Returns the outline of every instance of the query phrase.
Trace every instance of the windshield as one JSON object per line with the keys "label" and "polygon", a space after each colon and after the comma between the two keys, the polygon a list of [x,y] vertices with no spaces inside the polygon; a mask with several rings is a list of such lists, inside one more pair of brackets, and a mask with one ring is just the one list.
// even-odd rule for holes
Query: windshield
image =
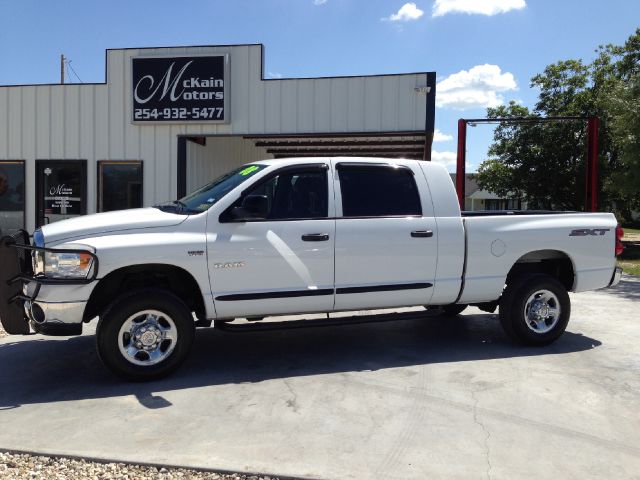
{"label": "windshield", "polygon": [[229,192],[248,179],[267,167],[267,165],[255,164],[245,165],[218,178],[179,200],[178,200],[154,206],[162,210],[169,210],[175,213],[192,214],[200,213],[207,210]]}

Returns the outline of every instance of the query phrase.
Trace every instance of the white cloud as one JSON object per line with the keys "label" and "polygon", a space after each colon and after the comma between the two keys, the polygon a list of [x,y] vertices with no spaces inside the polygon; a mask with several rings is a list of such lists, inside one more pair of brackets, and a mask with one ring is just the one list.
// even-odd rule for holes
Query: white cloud
{"label": "white cloud", "polygon": [[469,70],[464,70],[450,75],[437,84],[436,103],[438,107],[448,107],[458,110],[493,107],[504,104],[504,97],[499,93],[518,90],[514,75],[508,72],[502,72],[499,66],[488,64],[474,66]]}
{"label": "white cloud", "polygon": [[274,79],[279,79],[283,77],[283,76],[281,73],[277,72],[268,72],[267,74],[267,78]]}
{"label": "white cloud", "polygon": [[456,165],[457,157],[456,153],[452,151],[444,151],[440,152],[432,149],[431,156],[432,161],[443,165],[450,170]]}
{"label": "white cloud", "polygon": [[423,16],[424,12],[416,6],[416,4],[412,2],[408,2],[403,5],[396,13],[392,14],[388,17],[384,17],[380,20],[385,21],[397,22],[399,21],[406,22],[416,20]]}
{"label": "white cloud", "polygon": [[313,4],[317,6],[325,4],[328,1],[326,0],[313,0]]}
{"label": "white cloud", "polygon": [[490,16],[507,12],[511,10],[518,10],[526,7],[526,0],[436,0],[433,6],[432,15],[434,17],[442,16],[451,13],[480,14]]}
{"label": "white cloud", "polygon": [[434,133],[433,143],[434,142],[444,142],[453,140],[453,136],[448,134],[445,134],[438,129],[436,129]]}

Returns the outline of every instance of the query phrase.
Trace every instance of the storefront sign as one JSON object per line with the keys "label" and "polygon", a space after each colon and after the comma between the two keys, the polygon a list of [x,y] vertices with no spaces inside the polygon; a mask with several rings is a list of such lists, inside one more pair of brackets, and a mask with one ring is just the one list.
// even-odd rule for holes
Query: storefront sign
{"label": "storefront sign", "polygon": [[169,57],[138,57],[132,59],[132,122],[169,122],[173,123],[196,122],[228,122],[228,99],[229,89],[226,83],[228,78],[228,55],[217,55],[213,56]]}

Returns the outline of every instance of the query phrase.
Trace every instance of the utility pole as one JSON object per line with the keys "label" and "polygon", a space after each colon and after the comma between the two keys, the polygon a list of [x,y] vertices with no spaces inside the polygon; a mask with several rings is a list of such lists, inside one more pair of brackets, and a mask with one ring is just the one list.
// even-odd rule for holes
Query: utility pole
{"label": "utility pole", "polygon": [[60,59],[60,75],[61,75],[60,79],[60,83],[63,84],[65,83],[65,59],[66,61],[64,54],[61,54]]}

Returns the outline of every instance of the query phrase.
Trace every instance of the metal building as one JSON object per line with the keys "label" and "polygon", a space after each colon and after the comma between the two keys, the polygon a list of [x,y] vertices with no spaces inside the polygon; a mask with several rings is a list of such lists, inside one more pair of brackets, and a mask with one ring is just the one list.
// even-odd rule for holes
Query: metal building
{"label": "metal building", "polygon": [[106,51],[106,83],[0,86],[0,228],[34,228],[42,224],[82,214],[150,205],[179,197],[238,165],[260,159],[293,156],[315,156],[358,155],[430,159],[435,107],[435,72],[390,75],[283,79],[265,79],[263,67],[264,47],[257,45],[238,45],[131,49],[115,49]]}

